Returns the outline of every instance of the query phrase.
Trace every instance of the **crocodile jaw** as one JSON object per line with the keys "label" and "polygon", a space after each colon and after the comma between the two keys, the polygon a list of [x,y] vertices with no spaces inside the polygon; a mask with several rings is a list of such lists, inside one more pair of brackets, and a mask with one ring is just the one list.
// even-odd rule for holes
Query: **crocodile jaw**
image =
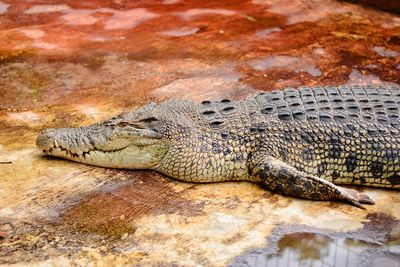
{"label": "crocodile jaw", "polygon": [[37,137],[36,144],[39,149],[43,151],[44,154],[64,158],[82,163],[104,167],[132,169],[154,169],[168,151],[168,145],[164,142],[156,138],[143,130],[134,134],[116,134],[111,131],[103,131],[89,127],[83,127],[74,129],[48,129],[44,131]]}

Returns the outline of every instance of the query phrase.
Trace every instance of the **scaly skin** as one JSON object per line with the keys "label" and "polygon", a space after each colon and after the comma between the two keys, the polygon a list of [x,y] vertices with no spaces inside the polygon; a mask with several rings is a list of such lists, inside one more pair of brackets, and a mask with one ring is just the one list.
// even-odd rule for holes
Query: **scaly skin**
{"label": "scaly skin", "polygon": [[119,115],[99,124],[73,129],[48,129],[38,136],[37,145],[45,154],[57,156],[80,162],[104,167],[138,169],[152,169],[179,180],[191,182],[213,182],[239,180],[257,182],[276,192],[312,200],[341,200],[362,208],[361,204],[374,204],[369,197],[354,190],[344,188],[334,184],[350,184],[400,189],[400,87],[328,87],[312,87],[288,88],[283,91],[264,92],[241,101],[222,100],[217,102],[204,101],[198,105],[188,101],[177,100],[164,102],[157,105],[152,103],[132,112]]}

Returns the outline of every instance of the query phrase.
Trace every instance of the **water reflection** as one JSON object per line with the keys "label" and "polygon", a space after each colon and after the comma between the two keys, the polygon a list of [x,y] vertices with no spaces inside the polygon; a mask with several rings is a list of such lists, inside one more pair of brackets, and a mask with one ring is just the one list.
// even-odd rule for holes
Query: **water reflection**
{"label": "water reflection", "polygon": [[183,27],[184,28],[174,29],[170,30],[161,32],[162,35],[164,35],[176,37],[181,37],[195,34],[201,29],[197,28]]}
{"label": "water reflection", "polygon": [[295,57],[291,56],[271,56],[263,59],[256,60],[250,63],[250,66],[259,71],[264,71],[273,68],[280,67],[284,67],[296,73],[302,72],[306,72],[315,77],[322,75],[321,71],[316,67],[311,59]]}
{"label": "water reflection", "polygon": [[357,70],[358,69],[353,69],[349,76],[349,79],[346,85],[378,85],[391,86],[395,86],[396,84],[391,82],[383,81],[377,76],[370,74],[372,75],[364,75]]}
{"label": "water reflection", "polygon": [[235,259],[231,266],[250,266],[254,267],[263,266],[284,266],[288,267],[295,266],[307,266],[312,267],[316,266],[327,267],[341,266],[346,267],[364,267],[371,266],[400,267],[400,221],[395,219],[389,215],[382,213],[371,213],[366,216],[366,221],[362,223],[363,227],[354,231],[344,232],[338,232],[320,228],[315,228],[302,225],[281,225],[275,228],[268,239],[268,246],[264,248],[250,251],[242,255]]}
{"label": "water reflection", "polygon": [[255,36],[261,38],[266,38],[271,37],[269,36],[273,33],[280,32],[281,30],[281,28],[277,27],[271,27],[273,28],[269,28],[261,30],[256,32]]}
{"label": "water reflection", "polygon": [[92,10],[75,10],[69,9],[67,13],[60,18],[64,19],[67,23],[69,25],[75,25],[73,26],[82,25],[90,25],[94,24],[99,20],[90,14],[94,13],[93,12]]}
{"label": "water reflection", "polygon": [[99,19],[94,16],[97,13],[112,13],[111,17],[105,21],[104,29],[108,30],[123,29],[130,29],[135,27],[146,20],[159,16],[156,13],[150,12],[145,8],[137,8],[121,11],[109,8],[87,9],[74,9],[64,4],[61,5],[36,5],[24,11],[25,14],[35,14],[42,13],[61,12],[65,14],[60,17],[69,25],[91,25],[97,23]]}
{"label": "water reflection", "polygon": [[163,2],[161,3],[168,5],[178,3],[181,1],[179,0],[163,0]]}
{"label": "water reflection", "polygon": [[[294,24],[300,22],[307,21],[311,22],[316,21],[324,17],[328,13],[342,13],[350,11],[348,7],[340,4],[333,1],[329,1],[332,6],[324,5],[319,5],[318,9],[309,8],[313,5],[315,1],[307,1],[309,2],[298,0],[283,0],[279,1],[271,0],[253,0],[254,3],[259,3],[268,4],[269,6],[267,9],[268,12],[284,15],[287,17],[287,24]],[[334,8],[331,7],[334,6]]]}
{"label": "water reflection", "polygon": [[[160,16],[160,15],[149,11],[145,8],[135,8],[128,10],[117,10],[109,8],[87,9],[76,9],[64,4],[60,4],[56,5],[35,5],[24,11],[24,14],[30,14],[51,13],[60,12],[64,14],[61,17],[67,24],[75,26],[80,25],[92,25],[98,22],[99,19],[94,15],[97,13],[112,13],[111,17],[105,20],[104,25],[104,29],[108,30],[125,29],[131,29],[143,22],[150,19]],[[236,14],[236,11],[224,9],[198,8],[194,8],[179,12],[172,12],[171,14],[188,21],[200,15],[224,15],[228,16]],[[3,7],[0,4],[0,13]],[[5,4],[3,9],[7,7]]]}
{"label": "water reflection", "polygon": [[154,18],[158,16],[157,14],[147,11],[147,9],[143,8],[135,8],[137,9],[133,9],[125,11],[120,11],[122,12],[115,11],[112,17],[105,23],[105,27],[103,27],[107,30],[122,29],[130,29],[135,27],[141,23],[152,18]]}
{"label": "water reflection", "polygon": [[400,55],[400,53],[399,52],[387,49],[385,47],[377,46],[372,49],[380,55],[380,56],[387,57],[396,57]]}
{"label": "water reflection", "polygon": [[9,6],[9,5],[2,2],[0,2],[0,14],[2,14],[6,12]]}
{"label": "water reflection", "polygon": [[193,8],[195,9],[190,9],[182,12],[178,12],[174,13],[174,14],[179,16],[185,20],[190,20],[197,16],[204,15],[212,15],[210,14],[224,15],[228,16],[236,14],[236,12],[232,10],[223,9],[219,9],[199,8]]}
{"label": "water reflection", "polygon": [[361,253],[371,248],[375,248],[376,246],[358,240],[346,238],[333,238],[326,235],[313,233],[295,233],[284,236],[279,242],[279,253],[275,255],[266,255],[266,266],[272,265],[279,266],[285,265],[290,266],[356,266],[358,262],[358,258]]}
{"label": "water reflection", "polygon": [[386,246],[378,244],[370,243],[354,238],[348,237],[344,237],[319,233],[305,232],[298,232],[284,235],[278,242],[276,252],[267,251],[262,253],[253,253],[245,258],[241,263],[234,264],[231,266],[250,266],[254,267],[269,266],[285,266],[289,267],[293,266],[326,267],[341,266],[345,267],[362,266],[375,266],[396,267],[400,266],[400,258],[399,247],[390,244]]}
{"label": "water reflection", "polygon": [[45,34],[46,33],[42,30],[38,29],[22,29],[18,31],[22,32],[26,36],[33,39],[38,39],[44,36]]}
{"label": "water reflection", "polygon": [[23,13],[28,14],[49,13],[50,12],[65,12],[71,9],[70,7],[64,4],[60,4],[58,5],[36,5],[24,11]]}

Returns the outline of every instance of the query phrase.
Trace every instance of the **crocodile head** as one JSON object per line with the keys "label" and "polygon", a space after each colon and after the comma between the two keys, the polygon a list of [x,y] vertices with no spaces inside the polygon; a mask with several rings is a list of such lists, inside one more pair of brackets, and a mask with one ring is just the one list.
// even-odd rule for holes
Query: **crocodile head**
{"label": "crocodile head", "polygon": [[169,143],[166,137],[166,127],[167,122],[163,114],[157,111],[157,106],[153,103],[139,109],[134,112],[122,114],[103,122],[84,127],[74,128],[46,129],[37,137],[36,143],[37,147],[47,155],[56,156],[83,163],[105,167],[135,169],[154,169],[167,152],[169,148]]}

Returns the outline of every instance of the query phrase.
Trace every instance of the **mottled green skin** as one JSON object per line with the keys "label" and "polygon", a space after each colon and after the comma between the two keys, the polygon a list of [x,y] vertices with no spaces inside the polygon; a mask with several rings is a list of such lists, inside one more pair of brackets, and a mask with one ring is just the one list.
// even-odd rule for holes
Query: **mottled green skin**
{"label": "mottled green skin", "polygon": [[[328,87],[301,87],[297,89],[289,88],[282,91],[264,92],[241,101],[231,101],[226,99],[214,102],[206,101],[196,104],[190,101],[177,100],[164,102],[158,105],[150,104],[134,112],[120,115],[102,123],[87,127],[79,128],[80,134],[70,133],[65,137],[65,129],[39,136],[38,146],[48,154],[53,140],[61,140],[78,152],[74,157],[60,153],[55,155],[82,162],[102,166],[122,168],[143,168],[154,169],[176,179],[192,182],[212,182],[238,180],[244,180],[262,183],[268,188],[281,193],[304,198],[319,200],[337,199],[349,202],[360,207],[360,203],[373,204],[368,197],[355,191],[339,187],[333,184],[352,184],[400,189],[400,121],[399,117],[400,103],[400,87]],[[157,141],[151,149],[145,147],[143,151],[157,155],[148,166],[140,167],[118,162],[111,164],[95,157],[89,160],[80,154],[76,139],[82,139],[82,133],[98,145],[91,145],[89,150],[107,151],[111,149],[98,149],[99,145],[111,146],[115,133],[126,132],[138,139],[150,138]],[[106,137],[102,136],[101,129],[107,129]],[[99,132],[104,141],[94,138]],[[141,131],[147,131],[145,136]]]}
{"label": "mottled green skin", "polygon": [[194,182],[207,182],[221,180],[252,179],[257,167],[255,161],[259,154],[267,154],[307,174],[321,177],[334,183],[347,184],[357,184],[382,187],[396,188],[400,186],[399,174],[400,170],[399,159],[400,152],[399,115],[400,91],[399,87],[390,89],[382,88],[362,88],[350,90],[346,87],[312,88],[303,87],[299,90],[289,89],[256,95],[242,101],[206,102],[193,107],[192,103],[181,102],[181,109],[190,109],[183,113],[189,114],[191,124],[182,125],[182,129],[176,129],[172,142],[176,142],[159,165],[159,170],[173,177]]}

